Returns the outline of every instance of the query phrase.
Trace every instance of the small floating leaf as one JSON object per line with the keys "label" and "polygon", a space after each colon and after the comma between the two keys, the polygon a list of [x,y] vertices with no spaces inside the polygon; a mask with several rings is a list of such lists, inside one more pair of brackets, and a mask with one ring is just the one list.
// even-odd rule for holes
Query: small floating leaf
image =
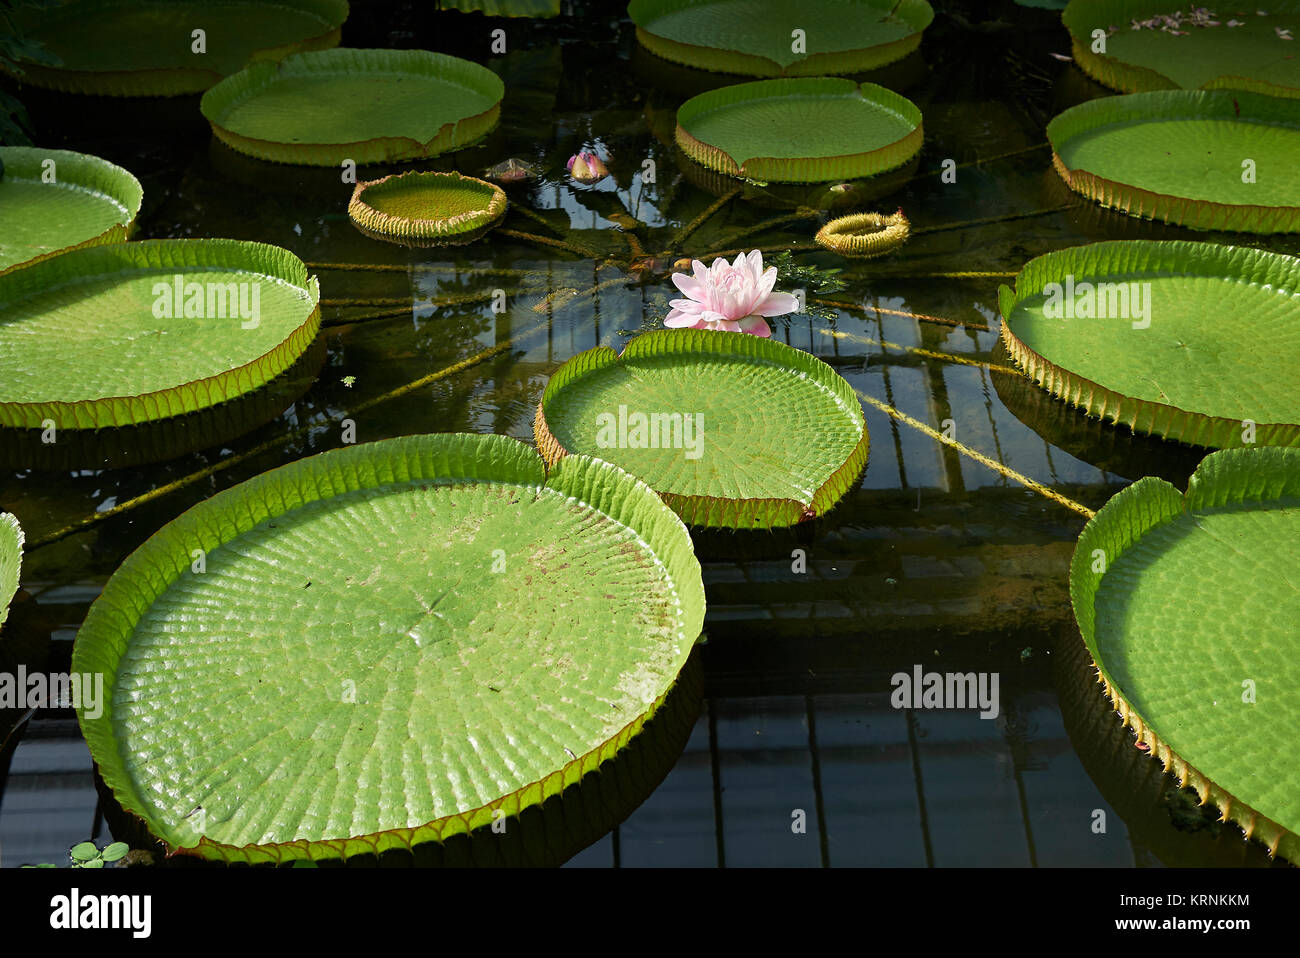
{"label": "small floating leaf", "polygon": [[888,216],[876,213],[855,214],[831,220],[820,229],[815,237],[817,243],[846,257],[869,258],[880,256],[893,250],[906,241],[910,232],[910,224],[901,209]]}
{"label": "small floating leaf", "polygon": [[349,216],[358,228],[371,237],[410,244],[466,242],[481,236],[505,215],[507,200],[502,189],[490,183],[454,172],[411,171],[356,185],[349,207]]}
{"label": "small floating leaf", "polygon": [[100,855],[103,860],[107,862],[114,862],[123,858],[130,851],[130,847],[127,843],[117,842],[109,845],[104,848]]}
{"label": "small floating leaf", "polygon": [[99,857],[100,852],[97,846],[91,841],[86,841],[74,845],[69,851],[70,856],[75,860],[81,862],[86,862]]}

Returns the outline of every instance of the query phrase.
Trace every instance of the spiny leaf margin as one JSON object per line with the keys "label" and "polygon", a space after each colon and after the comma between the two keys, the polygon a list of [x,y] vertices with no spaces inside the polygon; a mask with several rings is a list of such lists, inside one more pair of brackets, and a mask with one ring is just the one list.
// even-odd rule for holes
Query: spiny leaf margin
{"label": "spiny leaf margin", "polygon": [[1263,815],[1178,756],[1127,700],[1100,656],[1097,643],[1095,599],[1106,572],[1095,572],[1094,552],[1101,549],[1107,569],[1146,534],[1188,512],[1300,498],[1300,450],[1275,447],[1222,450],[1208,455],[1190,478],[1186,496],[1164,479],[1147,476],[1120,491],[1089,521],[1081,533],[1071,562],[1070,579],[1071,602],[1077,623],[1100,682],[1122,720],[1181,783],[1195,789],[1204,803],[1213,803],[1225,817],[1241,826],[1246,836],[1264,844],[1271,853],[1300,864],[1300,836]]}

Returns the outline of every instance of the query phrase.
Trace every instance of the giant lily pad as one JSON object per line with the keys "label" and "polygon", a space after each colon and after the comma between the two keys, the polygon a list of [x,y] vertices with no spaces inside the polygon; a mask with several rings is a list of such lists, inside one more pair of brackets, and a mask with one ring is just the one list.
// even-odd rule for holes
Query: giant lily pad
{"label": "giant lily pad", "polygon": [[1030,260],[1018,275],[1015,290],[1001,286],[1002,339],[1019,368],[1048,391],[1093,415],[1129,426],[1135,431],[1207,447],[1228,447],[1246,444],[1300,445],[1300,392],[1292,372],[1300,362],[1300,259],[1268,251],[1190,242],[1115,241],[1061,250]]}
{"label": "giant lily pad", "polygon": [[933,19],[933,10],[927,0],[809,0],[795,4],[779,0],[632,0],[627,11],[637,26],[638,41],[662,58],[707,70],[755,76],[822,76],[827,74],[864,72],[899,60],[919,46],[923,32]]}
{"label": "giant lily pad", "polygon": [[[1169,0],[1071,0],[1062,19],[1072,36],[1074,60],[1084,71],[1103,84],[1128,93],[1165,89],[1236,88],[1277,96],[1300,97],[1300,60],[1296,56],[1296,43],[1300,41],[1300,0],[1271,0],[1266,4],[1243,5],[1243,12],[1234,13],[1235,5],[1201,6]],[[1104,52],[1094,52],[1096,29],[1105,32]]]}
{"label": "giant lily pad", "polygon": [[1238,230],[1263,233],[1300,231],[1300,180],[1294,174],[1296,156],[1300,154],[1300,101],[1237,91],[1166,91],[1103,98],[1082,103],[1055,117],[1047,126],[1055,167],[1073,191],[1130,214],[1200,229]]}
{"label": "giant lily pad", "polygon": [[349,216],[360,231],[371,237],[412,245],[467,242],[480,236],[504,217],[507,203],[504,191],[491,183],[454,172],[412,171],[356,185],[349,206]]}
{"label": "giant lily pad", "polygon": [[1089,523],[1080,537],[1071,568],[1071,596],[1078,625],[1107,691],[1124,720],[1172,773],[1275,853],[1300,862],[1300,634],[1295,627],[1300,608],[1300,449],[1261,448],[1229,450],[1209,455],[1192,476],[1185,497],[1166,481],[1148,476],[1117,494]]}
{"label": "giant lily pad", "polygon": [[74,646],[73,669],[104,673],[109,702],[100,718],[79,715],[92,755],[115,798],[173,850],[231,862],[340,857],[449,838],[542,803],[623,749],[665,698],[700,634],[705,606],[701,574],[684,527],[648,487],[605,462],[577,456],[546,472],[534,450],[506,436],[448,434],[399,438],[332,451],[279,468],[211,497],[166,526],[126,560],[91,609]]}
{"label": "giant lily pad", "polygon": [[334,167],[349,159],[359,164],[422,158],[466,147],[483,137],[497,122],[505,87],[497,74],[471,61],[422,50],[340,49],[288,56],[278,63],[258,62],[205,92],[200,106],[218,138],[236,150],[269,161]]}
{"label": "giant lily pad", "polygon": [[874,175],[902,165],[919,151],[923,138],[921,113],[911,101],[881,86],[839,78],[817,78],[765,80],[724,87],[689,99],[677,112],[676,141],[685,153],[709,169],[752,180],[788,182],[818,182]]}
{"label": "giant lily pad", "polygon": [[22,81],[67,92],[123,96],[160,96],[199,93],[256,59],[274,59],[294,51],[321,49],[336,46],[349,11],[347,0],[131,0],[73,0],[55,5],[18,5],[17,25],[27,39],[40,44],[58,60],[57,65],[19,59]]}
{"label": "giant lily pad", "polygon": [[295,255],[276,246],[228,240],[152,240],[76,250],[0,276],[0,425],[27,428],[83,429],[127,425],[195,411],[250,392],[292,365],[311,343],[320,324],[318,284]]}
{"label": "giant lily pad", "polygon": [[646,333],[629,342],[621,356],[604,346],[582,352],[561,366],[549,380],[536,414],[535,437],[545,459],[553,464],[572,452],[599,456],[646,480],[688,524],[719,527],[784,527],[825,514],[849,491],[867,463],[868,435],[861,407],[850,385],[826,364],[804,352],[771,340],[742,333],[674,329]]}
{"label": "giant lily pad", "polygon": [[24,533],[16,518],[12,514],[0,512],[0,627],[6,621],[9,605],[19,588],[22,550],[24,542]]}
{"label": "giant lily pad", "polygon": [[0,273],[70,249],[126,240],[141,206],[143,193],[140,183],[130,172],[101,158],[76,152],[28,147],[0,147],[3,176],[0,180],[0,217],[5,225],[0,237]]}

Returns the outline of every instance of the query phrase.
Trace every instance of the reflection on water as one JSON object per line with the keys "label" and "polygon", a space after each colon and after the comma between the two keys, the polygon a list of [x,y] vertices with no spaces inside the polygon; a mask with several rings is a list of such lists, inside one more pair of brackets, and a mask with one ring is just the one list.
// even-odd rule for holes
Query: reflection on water
{"label": "reflection on water", "polygon": [[[913,224],[912,240],[887,259],[848,262],[810,245],[823,216],[800,198],[725,197],[682,166],[671,143],[672,109],[717,79],[658,69],[638,52],[619,2],[523,29],[507,21],[512,52],[484,61],[507,81],[502,125],[481,146],[418,166],[476,174],[511,155],[543,167],[540,178],[508,187],[513,209],[498,232],[471,247],[415,250],[366,239],[346,219],[350,188],[332,171],[261,164],[214,144],[203,125],[160,121],[197,112],[197,98],[88,106],[70,96],[34,93],[27,102],[42,144],[96,153],[133,170],[146,187],[139,237],[223,236],[281,244],[307,261],[322,283],[324,356],[318,378],[266,423],[151,466],[60,463],[50,472],[23,461],[0,472],[0,507],[19,515],[31,544],[22,581],[40,613],[51,663],[66,662],[77,627],[108,576],[154,530],[206,496],[267,469],[340,445],[342,419],[354,419],[359,442],[424,431],[492,431],[531,441],[532,417],[548,376],[568,357],[600,343],[619,348],[633,331],[658,325],[676,291],[666,279],[675,259],[744,248],[796,249],[802,263],[842,269],[848,289],[831,297],[834,319],[793,316],[776,321],[773,335],[832,364],[862,395],[873,448],[863,481],[833,513],[795,531],[697,534],[709,605],[699,712],[667,777],[628,818],[571,859],[571,865],[1124,865],[1261,863],[1232,826],[1194,828],[1156,767],[1125,752],[1117,720],[1076,693],[1078,635],[1068,601],[1068,562],[1085,517],[1023,485],[1017,474],[1095,510],[1128,481],[1150,472],[1182,484],[1201,451],[1134,436],[1082,417],[1014,377],[998,347],[997,289],[1032,255],[1101,238],[1197,238],[1264,246],[1258,237],[1199,233],[1136,221],[1086,205],[1054,179],[1042,124],[1064,106],[1106,92],[1044,52],[1069,48],[1051,15],[1006,4],[952,3],[967,25],[941,14],[896,80],[925,113],[926,145],[915,167],[870,208],[903,208]],[[69,844],[103,834],[88,754],[70,712],[36,713],[0,755],[0,862],[59,861]],[[420,46],[470,56],[483,46],[484,21],[388,0],[344,28],[346,46]],[[1001,715],[891,707],[891,677],[919,665],[934,672],[999,672]],[[584,147],[608,154],[612,177],[592,188],[569,184],[563,161]],[[1114,777],[1133,765],[1146,784],[1135,792]],[[1267,238],[1268,248],[1297,252],[1295,239]],[[943,159],[957,163],[956,183],[940,180]],[[1096,810],[1107,813],[1106,832],[1093,831]],[[361,169],[368,180],[403,167]]]}

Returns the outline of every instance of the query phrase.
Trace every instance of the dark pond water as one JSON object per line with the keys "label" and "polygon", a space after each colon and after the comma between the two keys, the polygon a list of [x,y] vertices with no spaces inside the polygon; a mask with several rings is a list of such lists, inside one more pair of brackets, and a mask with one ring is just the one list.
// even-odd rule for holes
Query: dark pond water
{"label": "dark pond water", "polygon": [[[498,432],[531,441],[533,414],[548,376],[569,356],[599,343],[619,348],[633,331],[662,321],[673,260],[753,247],[845,272],[828,319],[801,315],[775,321],[777,337],[830,363],[860,391],[873,442],[863,481],[833,513],[796,533],[698,535],[709,606],[701,699],[685,708],[684,748],[671,747],[663,779],[623,821],[570,859],[570,865],[1269,865],[1262,850],[1197,808],[1121,728],[1090,678],[1068,601],[1068,563],[1085,515],[1045,494],[1044,488],[1091,510],[1143,473],[1183,484],[1203,452],[1135,437],[1084,419],[1009,374],[998,343],[997,289],[1032,255],[1105,238],[1206,238],[1257,246],[1264,240],[1149,225],[1081,203],[1053,174],[1043,126],[1061,108],[1108,92],[1050,54],[1070,47],[1054,15],[1005,3],[934,3],[939,13],[918,55],[874,78],[900,89],[924,111],[926,147],[894,191],[866,208],[908,213],[914,237],[893,256],[855,264],[813,247],[809,198],[759,190],[725,201],[673,154],[673,112],[684,98],[721,81],[648,61],[618,3],[587,4],[554,22],[526,24],[431,12],[418,2],[354,3],[344,45],[430,48],[485,62],[506,81],[502,126],[481,146],[420,166],[476,173],[511,155],[543,165],[546,177],[510,191],[515,210],[489,239],[458,250],[409,250],[364,238],[349,224],[339,173],[260,164],[215,144],[193,98],[141,104],[23,91],[40,144],[99,154],[131,169],[146,187],[137,238],[220,236],[280,244],[309,263],[325,297],[323,347],[204,448],[146,466],[76,471],[5,468],[0,475],[0,506],[21,518],[29,541],[22,583],[52,637],[46,668],[64,668],[79,624],[111,573],[155,529],[209,495],[267,469],[340,445],[342,419],[355,420],[358,441],[434,431]],[[71,712],[38,712],[12,736],[0,761],[0,862],[61,861],[70,843],[105,834],[88,753]],[[998,673],[1001,714],[892,708],[890,677],[919,665],[934,671]],[[614,176],[593,188],[573,187],[563,174],[566,157],[584,147],[609,154]],[[490,56],[490,29],[507,28],[509,53]],[[935,437],[949,418],[960,449]],[[492,313],[495,289],[507,291],[509,310]],[[941,181],[943,160],[956,161],[956,183]],[[807,572],[791,571],[794,549],[806,552]],[[646,158],[656,163],[653,185],[639,176]],[[580,255],[527,234],[586,248]],[[1296,253],[1295,242],[1267,240],[1269,247]]]}

